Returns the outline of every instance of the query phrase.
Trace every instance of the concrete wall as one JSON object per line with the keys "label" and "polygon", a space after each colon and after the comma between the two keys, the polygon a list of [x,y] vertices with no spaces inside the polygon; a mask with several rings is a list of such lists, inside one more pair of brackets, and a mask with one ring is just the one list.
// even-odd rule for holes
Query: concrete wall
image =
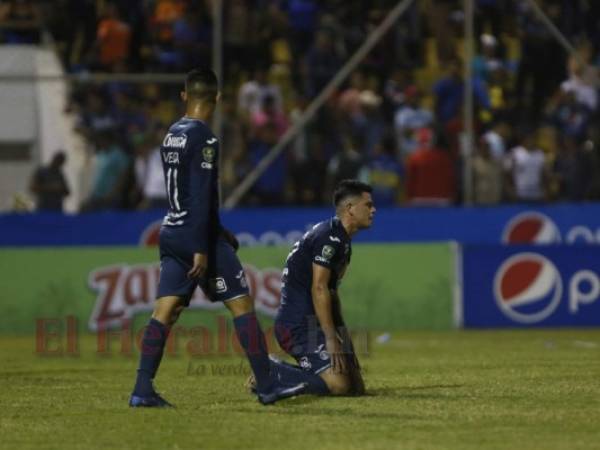
{"label": "concrete wall", "polygon": [[35,80],[35,76],[60,76],[63,72],[59,60],[51,49],[32,46],[0,46],[0,212],[13,209],[16,198],[21,198],[31,205],[32,198],[28,190],[30,176],[39,164],[46,164],[57,150],[62,149],[66,151],[68,158],[65,172],[72,194],[65,203],[65,210],[75,211],[82,197],[81,189],[82,169],[87,159],[84,142],[74,131],[75,118],[65,113],[68,91],[67,83],[63,80]]}

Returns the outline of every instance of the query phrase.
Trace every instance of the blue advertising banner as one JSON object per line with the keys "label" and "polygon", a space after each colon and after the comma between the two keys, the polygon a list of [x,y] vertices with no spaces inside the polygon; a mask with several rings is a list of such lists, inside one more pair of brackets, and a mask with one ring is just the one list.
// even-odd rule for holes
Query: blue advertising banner
{"label": "blue advertising banner", "polygon": [[[356,236],[356,242],[432,242],[455,241],[472,244],[494,244],[499,243],[522,244],[585,244],[600,243],[600,204],[570,205],[564,204],[537,208],[518,206],[506,206],[483,208],[382,208],[377,210],[373,228]],[[105,212],[70,216],[58,214],[0,214],[0,246],[48,246],[71,245],[81,246],[156,245],[160,223],[165,211],[146,212]],[[291,245],[314,224],[331,216],[333,212],[332,208],[241,208],[221,213],[223,223],[236,234],[242,245]]]}
{"label": "blue advertising banner", "polygon": [[462,322],[464,327],[547,327],[566,326],[571,327],[600,325],[600,250],[593,246],[481,246],[467,245],[462,247]]}

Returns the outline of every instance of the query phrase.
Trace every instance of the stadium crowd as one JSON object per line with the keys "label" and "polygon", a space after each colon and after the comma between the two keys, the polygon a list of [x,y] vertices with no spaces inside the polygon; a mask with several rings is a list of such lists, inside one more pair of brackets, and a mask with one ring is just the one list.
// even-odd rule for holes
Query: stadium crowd
{"label": "stadium crowd", "polygon": [[[248,205],[319,205],[327,203],[332,188],[340,179],[357,177],[373,184],[376,205],[445,205],[462,204],[464,164],[460,139],[463,128],[464,59],[462,2],[455,0],[417,0],[376,46],[343,85],[261,177],[242,202]],[[592,201],[600,199],[600,136],[598,98],[600,55],[600,2],[581,0],[535,0],[577,50],[570,57],[535,14],[528,0],[476,0],[476,55],[472,61],[476,136],[472,161],[474,204],[489,205],[510,202]],[[392,0],[225,0],[224,5],[224,65],[222,147],[223,156],[222,181],[224,194],[228,194],[296,121],[308,105],[398,1]],[[0,39],[4,44],[50,42],[55,46],[68,73],[103,72],[180,73],[212,60],[211,0],[189,0],[8,0],[0,3]],[[111,82],[99,86],[81,83],[72,87],[70,110],[79,116],[78,132],[85,136],[96,161],[89,198],[81,205],[82,212],[100,209],[162,207],[166,203],[157,148],[167,125],[182,114],[178,107],[179,85]]]}

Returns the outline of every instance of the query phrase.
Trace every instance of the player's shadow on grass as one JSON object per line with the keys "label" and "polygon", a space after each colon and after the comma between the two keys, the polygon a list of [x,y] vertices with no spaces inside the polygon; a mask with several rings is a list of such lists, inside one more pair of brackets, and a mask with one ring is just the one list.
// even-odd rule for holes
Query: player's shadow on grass
{"label": "player's shadow on grass", "polygon": [[[438,385],[411,386],[401,387],[386,387],[367,390],[366,396],[376,397],[397,398],[401,398],[405,399],[410,398],[417,398],[421,399],[426,398],[438,398],[442,395],[435,391],[450,389],[457,389],[465,386],[461,384],[451,384],[443,385]],[[444,398],[448,398],[448,396],[444,394]]]}
{"label": "player's shadow on grass", "polygon": [[[349,404],[349,407],[336,407],[329,403],[330,398],[308,395],[304,395],[296,398],[290,401],[283,401],[273,406],[266,408],[262,408],[261,412],[267,413],[276,412],[281,415],[290,416],[317,416],[328,417],[337,416],[354,417],[361,420],[370,419],[382,419],[405,420],[416,416],[403,413],[363,411],[357,410],[356,405]],[[235,412],[256,413],[256,409],[252,408],[238,407]],[[336,399],[352,401],[354,397],[336,397]]]}

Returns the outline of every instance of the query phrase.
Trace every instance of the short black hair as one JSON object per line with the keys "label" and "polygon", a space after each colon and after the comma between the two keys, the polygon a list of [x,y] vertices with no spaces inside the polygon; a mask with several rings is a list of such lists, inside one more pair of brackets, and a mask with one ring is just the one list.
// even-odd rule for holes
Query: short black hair
{"label": "short black hair", "polygon": [[335,208],[339,207],[342,202],[349,197],[356,197],[361,195],[365,192],[368,193],[372,193],[372,187],[367,184],[355,179],[346,179],[339,182],[335,189],[333,196],[333,201]]}
{"label": "short black hair", "polygon": [[216,74],[210,68],[198,68],[189,72],[186,77],[185,88],[187,94],[189,98],[204,101],[215,102],[218,94],[218,80]]}

